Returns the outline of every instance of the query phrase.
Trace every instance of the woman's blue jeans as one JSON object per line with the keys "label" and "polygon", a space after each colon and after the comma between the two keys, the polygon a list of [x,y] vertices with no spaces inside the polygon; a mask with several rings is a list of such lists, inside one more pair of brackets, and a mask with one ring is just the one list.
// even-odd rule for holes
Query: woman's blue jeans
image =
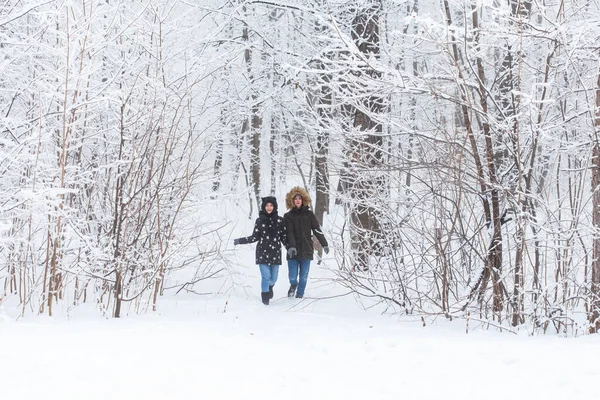
{"label": "woman's blue jeans", "polygon": [[291,285],[298,285],[296,292],[297,296],[303,296],[304,294],[307,283],[310,267],[311,259],[288,259],[288,263],[289,281]]}
{"label": "woman's blue jeans", "polygon": [[260,271],[261,275],[261,292],[269,292],[269,286],[274,286],[275,282],[277,281],[279,269],[279,265],[259,264]]}

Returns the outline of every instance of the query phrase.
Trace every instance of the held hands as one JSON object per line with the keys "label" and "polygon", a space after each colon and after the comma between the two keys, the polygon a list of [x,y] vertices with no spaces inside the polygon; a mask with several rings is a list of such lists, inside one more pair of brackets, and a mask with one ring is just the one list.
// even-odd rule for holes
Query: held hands
{"label": "held hands", "polygon": [[323,249],[323,251],[326,253],[324,254],[329,254],[330,249],[329,248],[328,246],[324,246]]}
{"label": "held hands", "polygon": [[292,258],[296,257],[297,253],[297,251],[295,247],[290,247],[287,251],[289,257]]}
{"label": "held hands", "polygon": [[234,239],[233,243],[234,245],[235,246],[240,244],[240,240],[238,239]]}

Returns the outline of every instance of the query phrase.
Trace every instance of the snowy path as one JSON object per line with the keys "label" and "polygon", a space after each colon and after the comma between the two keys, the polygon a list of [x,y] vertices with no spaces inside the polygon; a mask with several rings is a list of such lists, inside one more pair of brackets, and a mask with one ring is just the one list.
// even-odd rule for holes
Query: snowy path
{"label": "snowy path", "polygon": [[267,308],[252,299],[231,299],[226,312],[222,313],[222,302],[195,300],[177,303],[178,316],[137,316],[118,320],[78,319],[74,321],[53,321],[35,318],[16,322],[0,322],[0,392],[5,399],[78,399],[205,398],[209,395],[217,399],[498,399],[556,399],[595,398],[600,372],[595,365],[600,356],[600,344],[597,336],[574,339],[518,336],[484,331],[465,334],[454,327],[433,326],[428,328],[379,316],[360,315],[346,317],[308,311],[291,311],[289,299],[280,299]]}
{"label": "snowy path", "polygon": [[[358,399],[362,400],[473,399],[558,399],[595,398],[600,377],[597,361],[600,357],[600,335],[571,339],[517,335],[479,330],[465,334],[463,321],[449,323],[441,319],[424,328],[419,323],[382,316],[375,312],[366,312],[349,296],[316,301],[282,298],[287,286],[284,267],[280,273],[275,300],[268,308],[259,303],[257,267],[239,265],[242,284],[227,297],[177,296],[160,300],[160,313],[128,316],[119,320],[100,318],[98,312],[78,307],[71,314],[71,319],[29,316],[16,322],[7,309],[0,311],[0,394],[3,399],[202,399]],[[342,292],[327,280],[319,280],[328,273],[324,268],[313,268],[307,296],[328,297]]]}

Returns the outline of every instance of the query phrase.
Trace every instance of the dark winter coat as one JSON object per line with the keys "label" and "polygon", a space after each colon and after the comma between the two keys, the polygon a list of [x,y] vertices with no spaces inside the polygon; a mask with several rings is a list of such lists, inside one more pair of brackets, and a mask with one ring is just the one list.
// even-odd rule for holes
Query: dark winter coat
{"label": "dark winter coat", "polygon": [[[303,188],[295,187],[286,195],[286,206],[289,210],[284,216],[287,234],[288,248],[295,248],[297,252],[295,259],[308,259],[312,261],[314,250],[312,235],[313,232],[323,247],[327,247],[328,243],[323,234],[315,215],[309,208],[311,201],[309,194]],[[303,202],[301,208],[296,208],[292,199],[298,194],[302,196]]]}
{"label": "dark winter coat", "polygon": [[[259,212],[259,216],[256,220],[253,232],[251,236],[239,238],[237,240],[239,244],[244,244],[257,242],[255,260],[256,264],[281,265],[282,261],[281,252],[281,245],[287,246],[286,231],[283,218],[278,216],[276,199],[273,197],[264,197],[262,201],[261,211]],[[267,203],[273,204],[274,208],[271,214],[266,214],[265,207]]]}

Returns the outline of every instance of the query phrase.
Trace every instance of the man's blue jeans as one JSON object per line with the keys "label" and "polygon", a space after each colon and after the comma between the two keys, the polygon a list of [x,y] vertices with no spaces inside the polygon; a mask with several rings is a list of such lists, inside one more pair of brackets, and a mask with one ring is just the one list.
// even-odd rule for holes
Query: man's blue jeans
{"label": "man's blue jeans", "polygon": [[304,294],[307,283],[310,267],[311,259],[288,259],[288,263],[289,281],[291,285],[298,285],[296,292],[297,296],[303,296]]}
{"label": "man's blue jeans", "polygon": [[275,265],[259,264],[260,271],[261,275],[261,292],[269,292],[269,286],[274,286],[275,282],[277,281],[279,269],[279,265]]}

